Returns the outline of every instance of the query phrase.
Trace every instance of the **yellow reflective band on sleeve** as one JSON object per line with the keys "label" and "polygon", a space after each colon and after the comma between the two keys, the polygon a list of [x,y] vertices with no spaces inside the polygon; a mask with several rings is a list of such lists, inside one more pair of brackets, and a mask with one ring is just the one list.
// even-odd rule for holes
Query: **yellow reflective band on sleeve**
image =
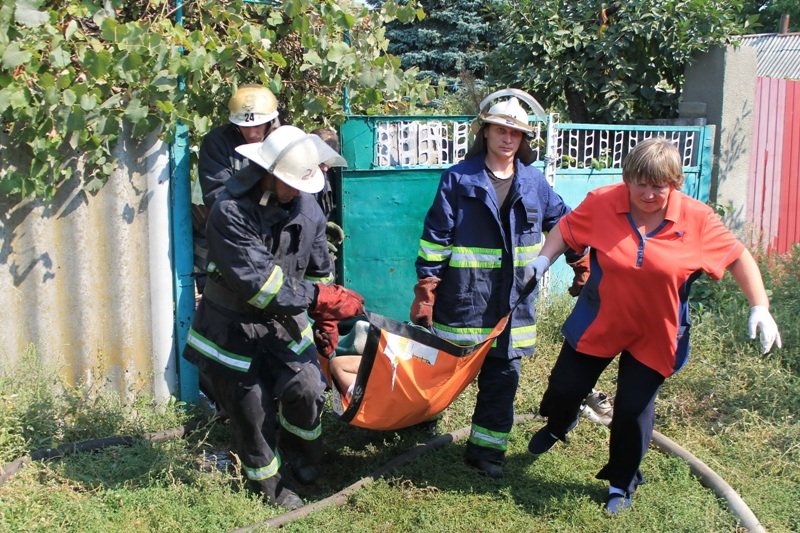
{"label": "yellow reflective band on sleeve", "polygon": [[449,260],[451,253],[451,246],[445,246],[430,242],[420,238],[418,256],[426,261],[439,262]]}
{"label": "yellow reflective band on sleeve", "polygon": [[281,408],[279,411],[279,420],[280,424],[285,430],[302,439],[308,441],[313,441],[320,437],[322,432],[322,426],[321,422],[317,424],[317,426],[309,430],[303,429],[293,425],[284,418]]}
{"label": "yellow reflective band on sleeve", "polygon": [[541,242],[535,245],[531,246],[514,247],[514,267],[524,267],[533,261],[539,254],[543,244]]}
{"label": "yellow reflective band on sleeve", "polygon": [[260,290],[254,296],[248,300],[248,303],[260,309],[264,309],[278,293],[283,283],[283,274],[281,269],[277,264],[273,268],[272,272]]}
{"label": "yellow reflective band on sleeve", "polygon": [[230,352],[224,350],[214,343],[202,336],[195,330],[190,328],[187,339],[187,344],[203,355],[231,369],[243,372],[247,372],[251,366],[252,358],[240,355]]}
{"label": "yellow reflective band on sleeve", "polygon": [[435,334],[439,337],[457,345],[466,346],[476,344],[484,340],[491,332],[493,328],[466,327],[454,327],[434,322],[432,326]]}
{"label": "yellow reflective band on sleeve", "polygon": [[305,276],[304,279],[311,282],[316,283],[322,283],[326,285],[330,285],[334,281],[334,277],[332,273],[330,273],[323,277]]}
{"label": "yellow reflective band on sleeve", "polygon": [[267,479],[276,475],[280,468],[281,462],[277,454],[270,463],[269,465],[262,467],[250,467],[243,464],[243,469],[248,479],[256,481]]}
{"label": "yellow reflective band on sleeve", "polygon": [[497,268],[501,268],[502,262],[502,251],[497,249],[470,247],[453,247],[449,266],[460,268],[486,268],[490,269]]}
{"label": "yellow reflective band on sleeve", "polygon": [[511,327],[511,340],[512,348],[522,348],[535,346],[536,342],[536,335],[537,329],[535,323],[534,325],[515,327]]}
{"label": "yellow reflective band on sleeve", "polygon": [[313,335],[311,325],[308,323],[301,333],[301,338],[300,342],[292,341],[289,345],[289,349],[298,355],[307,349],[313,342]]}
{"label": "yellow reflective band on sleeve", "polygon": [[491,448],[503,451],[507,451],[509,433],[492,431],[472,423],[469,440],[470,442],[475,445],[487,448]]}

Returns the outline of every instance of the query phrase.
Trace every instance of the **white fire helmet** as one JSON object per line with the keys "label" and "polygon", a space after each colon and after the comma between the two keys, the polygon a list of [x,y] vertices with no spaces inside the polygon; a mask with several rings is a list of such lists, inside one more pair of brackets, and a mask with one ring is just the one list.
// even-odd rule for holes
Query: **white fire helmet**
{"label": "white fire helmet", "polygon": [[318,136],[313,134],[308,134],[295,126],[285,125],[277,128],[262,142],[236,146],[236,151],[260,166],[288,185],[298,190],[309,193],[319,192],[324,186],[324,177],[319,165],[325,163],[328,167],[347,166],[345,159]]}
{"label": "white fire helmet", "polygon": [[528,112],[522,107],[518,99],[513,96],[506,100],[498,102],[491,106],[486,112],[482,112],[478,118],[481,123],[488,123],[501,125],[530,134],[535,130],[529,124]]}
{"label": "white fire helmet", "polygon": [[258,85],[246,85],[239,88],[230,99],[228,103],[230,122],[239,126],[250,127],[256,126],[270,122],[278,116],[277,101],[276,97],[268,88]]}

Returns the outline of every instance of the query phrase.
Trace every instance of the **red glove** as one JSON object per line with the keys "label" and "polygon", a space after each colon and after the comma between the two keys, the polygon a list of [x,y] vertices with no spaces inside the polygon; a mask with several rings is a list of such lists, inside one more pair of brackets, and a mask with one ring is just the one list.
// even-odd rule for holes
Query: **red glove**
{"label": "red glove", "polygon": [[433,307],[435,300],[435,290],[441,280],[437,277],[427,277],[418,280],[414,288],[415,297],[410,310],[410,320],[415,324],[430,328],[432,324]]}
{"label": "red glove", "polygon": [[575,261],[566,263],[573,269],[574,275],[572,284],[568,289],[569,294],[574,297],[578,296],[589,277],[590,273],[590,255],[588,252]]}
{"label": "red glove", "polygon": [[332,320],[316,321],[313,327],[315,345],[320,355],[329,358],[333,355],[338,344],[338,322]]}
{"label": "red glove", "polygon": [[336,321],[349,318],[360,315],[365,313],[363,297],[356,292],[335,284],[330,286],[319,283],[316,283],[317,294],[314,302],[308,312],[315,321]]}

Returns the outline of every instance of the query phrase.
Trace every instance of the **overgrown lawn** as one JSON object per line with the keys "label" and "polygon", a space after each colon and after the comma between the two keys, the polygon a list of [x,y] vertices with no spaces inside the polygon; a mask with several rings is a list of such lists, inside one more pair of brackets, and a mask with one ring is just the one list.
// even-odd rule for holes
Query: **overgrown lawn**
{"label": "overgrown lawn", "polygon": [[[700,484],[683,461],[652,448],[641,467],[648,481],[637,493],[633,509],[611,519],[601,511],[607,485],[593,477],[607,459],[608,429],[583,419],[567,447],[560,444],[536,460],[526,450],[528,438],[542,422],[526,422],[514,427],[503,480],[482,478],[462,463],[463,441],[427,454],[354,494],[342,507],[329,507],[284,527],[288,531],[380,531],[384,532],[439,531],[614,531],[737,532],[737,523],[722,500]],[[775,314],[785,347],[762,357],[757,342],[746,339],[747,304],[729,277],[718,283],[700,282],[693,312],[692,355],[687,367],[666,382],[658,399],[656,429],[692,452],[731,484],[770,532],[800,531],[800,426],[797,414],[800,410],[800,252],[765,266]],[[160,443],[144,442],[31,463],[0,487],[0,531],[83,531],[221,532],[260,523],[281,513],[244,491],[235,460],[226,469],[215,466],[213,454],[224,451],[229,437],[227,425],[211,422],[183,438]],[[150,398],[139,397],[132,406],[97,390],[61,385],[52,370],[39,367],[33,348],[20,366],[0,373],[0,465],[43,447],[107,436],[140,434],[180,426],[199,413],[179,403],[156,407]],[[361,479],[415,445],[433,437],[419,428],[393,432],[374,432],[346,426],[327,413],[323,421],[326,441],[325,479],[299,492],[308,501],[320,500]],[[573,302],[567,297],[549,298],[539,323],[538,356],[524,362],[516,413],[535,413],[561,342],[560,327]],[[439,434],[468,426],[476,391],[473,385],[444,414],[437,425]],[[598,386],[613,395],[616,367],[612,363]]]}

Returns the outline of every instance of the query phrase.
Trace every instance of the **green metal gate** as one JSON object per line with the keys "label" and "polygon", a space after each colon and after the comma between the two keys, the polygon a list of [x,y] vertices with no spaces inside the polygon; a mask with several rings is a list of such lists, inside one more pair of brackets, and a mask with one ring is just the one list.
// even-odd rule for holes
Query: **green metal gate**
{"label": "green metal gate", "polygon": [[[434,196],[442,171],[463,158],[469,141],[471,116],[350,116],[340,129],[342,153],[349,164],[334,187],[339,201],[339,215],[346,237],[339,254],[338,281],[364,295],[368,309],[398,320],[407,320],[416,278],[414,265],[424,218]],[[567,203],[575,207],[593,188],[621,181],[621,162],[628,150],[640,140],[659,135],[672,139],[683,153],[686,178],[685,193],[706,202],[710,188],[711,154],[713,126],[617,126],[557,123],[557,115],[550,115],[548,123],[534,122],[535,132],[531,144],[537,159],[533,164],[541,169]],[[560,260],[551,271],[550,290],[563,291],[570,274]]]}

